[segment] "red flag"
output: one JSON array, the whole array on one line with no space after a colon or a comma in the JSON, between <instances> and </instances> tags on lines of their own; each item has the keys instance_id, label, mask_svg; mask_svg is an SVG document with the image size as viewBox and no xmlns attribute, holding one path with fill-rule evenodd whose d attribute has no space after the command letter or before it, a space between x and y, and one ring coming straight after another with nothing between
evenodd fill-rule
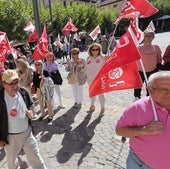
<instances>
[{"instance_id":1,"label":"red flag","mask_svg":"<svg viewBox=\"0 0 170 169\"><path fill-rule=\"evenodd\" d=\"M67 36L69 36L70 32L70 31L74 32L78 31L78 29L73 23L71 19L69 19L69 20L62 30L63 34Z\"/></svg>"},{"instance_id":2,"label":"red flag","mask_svg":"<svg viewBox=\"0 0 170 169\"><path fill-rule=\"evenodd\" d=\"M103 66L98 74L92 83L89 90L89 95L92 96L108 91L114 90L114 88L110 88L109 86L105 84L105 80L108 81L107 77L108 78L110 78L109 74L111 72L116 68L124 66L136 60L140 59L140 55L138 50L129 31L129 29L121 38L117 43L117 44L113 51L106 62ZM125 84L124 87L125 90L127 88ZM98 88L94 90L96 91L94 92L93 93L94 88ZM140 86L133 86L134 88ZM103 86L105 86L104 89L103 90ZM121 89L123 89L123 87L119 88ZM103 78L105 79L103 82ZM124 67L124 68L128 69L125 67ZM112 79L108 80L110 81ZM107 89L105 89L106 86ZM118 89L118 88L116 89L117 91Z\"/></svg>"},{"instance_id":3,"label":"red flag","mask_svg":"<svg viewBox=\"0 0 170 169\"><path fill-rule=\"evenodd\" d=\"M90 87L89 90L90 97L100 94L105 93L111 91L117 90L121 90L135 88L140 88L142 87L142 83L138 70L136 62L132 62L128 64L121 67L116 68L111 70L106 74L101 77L100 79L96 79Z\"/></svg>"},{"instance_id":4,"label":"red flag","mask_svg":"<svg viewBox=\"0 0 170 169\"><path fill-rule=\"evenodd\" d=\"M44 24L43 34L42 32L41 38L40 38L37 46L33 54L33 59L36 60L44 60L42 59L46 58L47 54L49 53L48 48L48 38L47 40L48 36L47 38L46 26Z\"/></svg>"},{"instance_id":5,"label":"red flag","mask_svg":"<svg viewBox=\"0 0 170 169\"><path fill-rule=\"evenodd\" d=\"M39 40L39 36L36 30L34 30L34 31L30 33L27 41L30 42L34 42Z\"/></svg>"},{"instance_id":6,"label":"red flag","mask_svg":"<svg viewBox=\"0 0 170 169\"><path fill-rule=\"evenodd\" d=\"M94 41L97 37L100 32L101 34L101 30L99 26L98 26L89 34L90 36L93 40Z\"/></svg>"},{"instance_id":7,"label":"red flag","mask_svg":"<svg viewBox=\"0 0 170 169\"><path fill-rule=\"evenodd\" d=\"M28 32L29 32L29 36L27 41L30 42L34 42L39 40L39 36L34 25L33 26L32 22L28 22L25 28L23 29Z\"/></svg>"},{"instance_id":8,"label":"red flag","mask_svg":"<svg viewBox=\"0 0 170 169\"><path fill-rule=\"evenodd\" d=\"M151 4L146 0L125 0L125 2L117 20L116 19L115 24L118 24L121 19L124 18L129 18L136 17L145 18L150 16L158 12L158 9L157 9Z\"/></svg>"},{"instance_id":9,"label":"red flag","mask_svg":"<svg viewBox=\"0 0 170 169\"><path fill-rule=\"evenodd\" d=\"M134 40L136 44L140 44L143 40L144 36L143 32L139 29L138 24L138 18L136 17L132 18L131 19L130 24L128 29L132 36L132 37Z\"/></svg>"},{"instance_id":10,"label":"red flag","mask_svg":"<svg viewBox=\"0 0 170 169\"><path fill-rule=\"evenodd\" d=\"M6 54L7 55L11 52L9 52L11 49L11 47L9 43L8 38L5 32L0 32L0 62L5 62L6 58Z\"/></svg>"}]
</instances>

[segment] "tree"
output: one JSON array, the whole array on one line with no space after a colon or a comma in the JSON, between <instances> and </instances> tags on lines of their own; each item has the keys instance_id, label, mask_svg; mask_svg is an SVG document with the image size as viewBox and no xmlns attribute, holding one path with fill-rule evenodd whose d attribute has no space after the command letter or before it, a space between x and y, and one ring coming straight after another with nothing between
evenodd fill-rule
<instances>
[{"instance_id":1,"label":"tree","mask_svg":"<svg viewBox=\"0 0 170 169\"><path fill-rule=\"evenodd\" d=\"M117 8L115 11L111 10L105 10L101 11L101 21L102 19L101 24L102 35L103 34L105 34L110 33L114 31L114 26L115 28L114 22L116 19L118 15L119 10Z\"/></svg>"},{"instance_id":2,"label":"tree","mask_svg":"<svg viewBox=\"0 0 170 169\"><path fill-rule=\"evenodd\" d=\"M0 31L3 31L7 33L9 39L11 40L18 39L22 41L26 37L26 33L23 29L25 25L31 18L31 16L28 9L30 9L30 4L24 4L23 0L18 0L14 1L8 0L0 0L0 4L1 8L0 13Z\"/></svg>"}]
</instances>

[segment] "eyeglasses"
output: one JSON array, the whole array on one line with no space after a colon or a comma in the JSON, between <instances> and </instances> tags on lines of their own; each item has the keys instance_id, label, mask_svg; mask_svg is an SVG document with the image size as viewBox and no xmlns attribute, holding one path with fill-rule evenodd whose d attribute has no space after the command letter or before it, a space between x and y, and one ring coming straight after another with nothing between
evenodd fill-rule
<instances>
[{"instance_id":1,"label":"eyeglasses","mask_svg":"<svg viewBox=\"0 0 170 169\"><path fill-rule=\"evenodd\" d=\"M74 53L71 55L78 55L80 53L76 52L78 53Z\"/></svg>"},{"instance_id":2,"label":"eyeglasses","mask_svg":"<svg viewBox=\"0 0 170 169\"><path fill-rule=\"evenodd\" d=\"M99 51L99 49L90 49L93 51Z\"/></svg>"},{"instance_id":3,"label":"eyeglasses","mask_svg":"<svg viewBox=\"0 0 170 169\"><path fill-rule=\"evenodd\" d=\"M161 92L170 92L170 88L156 88L152 87L153 90Z\"/></svg>"},{"instance_id":4,"label":"eyeglasses","mask_svg":"<svg viewBox=\"0 0 170 169\"><path fill-rule=\"evenodd\" d=\"M15 86L19 84L19 81L15 81L17 82L9 83L5 83L4 81L4 83L13 88Z\"/></svg>"}]
</instances>

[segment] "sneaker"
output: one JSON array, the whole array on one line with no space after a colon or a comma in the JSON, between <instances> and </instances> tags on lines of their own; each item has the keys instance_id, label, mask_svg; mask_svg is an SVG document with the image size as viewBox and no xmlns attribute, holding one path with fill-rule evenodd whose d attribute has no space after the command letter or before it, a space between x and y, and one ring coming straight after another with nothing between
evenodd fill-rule
<instances>
[{"instance_id":1,"label":"sneaker","mask_svg":"<svg viewBox=\"0 0 170 169\"><path fill-rule=\"evenodd\" d=\"M53 116L49 116L47 120L49 122L51 122L53 120Z\"/></svg>"},{"instance_id":2,"label":"sneaker","mask_svg":"<svg viewBox=\"0 0 170 169\"><path fill-rule=\"evenodd\" d=\"M42 121L44 117L45 116L41 116L39 119L39 121Z\"/></svg>"}]
</instances>

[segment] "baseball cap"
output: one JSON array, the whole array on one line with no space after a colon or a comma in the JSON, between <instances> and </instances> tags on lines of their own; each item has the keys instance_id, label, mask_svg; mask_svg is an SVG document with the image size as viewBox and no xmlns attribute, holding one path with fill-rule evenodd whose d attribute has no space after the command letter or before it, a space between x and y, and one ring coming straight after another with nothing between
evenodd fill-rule
<instances>
[{"instance_id":1,"label":"baseball cap","mask_svg":"<svg viewBox=\"0 0 170 169\"><path fill-rule=\"evenodd\" d=\"M10 69L8 69L4 71L2 75L2 82L4 82L8 84L17 79L19 79L18 72L17 74L16 70Z\"/></svg>"}]
</instances>

